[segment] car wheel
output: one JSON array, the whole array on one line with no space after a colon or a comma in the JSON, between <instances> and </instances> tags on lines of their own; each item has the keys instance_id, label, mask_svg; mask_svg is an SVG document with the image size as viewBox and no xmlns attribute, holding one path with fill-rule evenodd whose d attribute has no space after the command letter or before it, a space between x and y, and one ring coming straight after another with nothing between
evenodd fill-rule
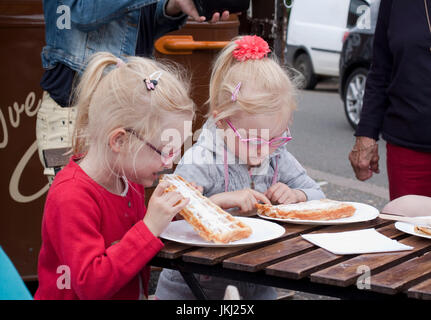
<instances>
[{"instance_id":1,"label":"car wheel","mask_svg":"<svg viewBox=\"0 0 431 320\"><path fill-rule=\"evenodd\" d=\"M294 68L301 73L303 77L302 81L299 81L298 88L301 89L311 90L314 89L317 83L317 78L313 71L311 60L308 54L304 53L302 53L295 59L294 64Z\"/></svg>"},{"instance_id":2,"label":"car wheel","mask_svg":"<svg viewBox=\"0 0 431 320\"><path fill-rule=\"evenodd\" d=\"M359 123L361 113L363 104L363 98L365 90L365 86L368 70L364 68L357 68L351 73L347 79L345 86L344 93L344 108L347 119L350 125L356 130Z\"/></svg>"}]
</instances>

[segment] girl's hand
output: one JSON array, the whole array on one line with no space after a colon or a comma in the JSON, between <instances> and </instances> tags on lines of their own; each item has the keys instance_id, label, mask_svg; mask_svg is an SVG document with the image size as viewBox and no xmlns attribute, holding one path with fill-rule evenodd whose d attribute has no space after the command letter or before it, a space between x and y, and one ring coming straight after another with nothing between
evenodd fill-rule
<instances>
[{"instance_id":1,"label":"girl's hand","mask_svg":"<svg viewBox=\"0 0 431 320\"><path fill-rule=\"evenodd\" d=\"M250 189L245 189L236 191L220 193L210 197L211 200L222 208L224 209L228 209L236 207L239 207L241 212L243 213L251 211L255 209L255 205L260 201L264 202L266 204L271 204L270 200L263 194L257 191Z\"/></svg>"},{"instance_id":2,"label":"girl's hand","mask_svg":"<svg viewBox=\"0 0 431 320\"><path fill-rule=\"evenodd\" d=\"M278 182L270 187L265 193L266 197L272 201L273 203L284 204L303 202L307 200L307 198L304 192L300 190L294 189L289 188L286 184Z\"/></svg>"},{"instance_id":3,"label":"girl's hand","mask_svg":"<svg viewBox=\"0 0 431 320\"><path fill-rule=\"evenodd\" d=\"M164 190L171 185L166 182L160 182L154 191L149 201L147 212L143 220L151 232L157 237L160 235L172 220L176 214L182 210L189 202L189 198L183 198L179 192L173 191L165 193Z\"/></svg>"}]
</instances>

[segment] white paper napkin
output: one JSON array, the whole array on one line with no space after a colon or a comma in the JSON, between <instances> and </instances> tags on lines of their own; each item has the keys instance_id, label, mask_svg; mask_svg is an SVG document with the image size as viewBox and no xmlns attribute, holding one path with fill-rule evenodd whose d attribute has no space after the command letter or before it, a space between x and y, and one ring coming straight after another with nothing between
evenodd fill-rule
<instances>
[{"instance_id":1,"label":"white paper napkin","mask_svg":"<svg viewBox=\"0 0 431 320\"><path fill-rule=\"evenodd\" d=\"M304 239L337 255L373 253L384 252L388 252L410 250L414 248L409 246L408 246L391 239L378 232L373 228L360 230L336 233L306 234L301 235Z\"/></svg>"}]
</instances>

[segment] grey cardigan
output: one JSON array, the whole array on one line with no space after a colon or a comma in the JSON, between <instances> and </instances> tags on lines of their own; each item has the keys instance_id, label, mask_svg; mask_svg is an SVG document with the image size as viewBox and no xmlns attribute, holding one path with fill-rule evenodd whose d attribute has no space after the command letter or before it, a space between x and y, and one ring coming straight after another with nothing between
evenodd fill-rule
<instances>
[{"instance_id":1,"label":"grey cardigan","mask_svg":"<svg viewBox=\"0 0 431 320\"><path fill-rule=\"evenodd\" d=\"M305 170L299 163L287 150L286 146L282 146L274 152L258 167L253 169L251 177L250 176L246 164L241 162L235 155L227 150L227 164L229 181L228 186L228 191L235 191L250 188L252 180L253 181L255 190L263 193L272 185L276 164L278 160L278 167L277 182L281 182L289 186L290 188L302 190L306 195L308 200L315 200L325 198L324 194L317 183L307 175ZM225 164L224 166L225 144L223 134L223 130L217 128L212 118L209 118L202 128L198 140L192 147L187 150L177 166L175 172L189 181L203 187L203 194L208 197L220 193L225 192Z\"/></svg>"}]
</instances>

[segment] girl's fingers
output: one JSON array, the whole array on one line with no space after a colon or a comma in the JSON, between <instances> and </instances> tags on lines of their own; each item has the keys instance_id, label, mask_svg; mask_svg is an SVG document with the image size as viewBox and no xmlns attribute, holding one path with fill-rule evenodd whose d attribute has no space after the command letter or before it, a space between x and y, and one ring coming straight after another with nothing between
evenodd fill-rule
<instances>
[{"instance_id":1,"label":"girl's fingers","mask_svg":"<svg viewBox=\"0 0 431 320\"><path fill-rule=\"evenodd\" d=\"M179 192L172 190L173 191L164 192L162 195L163 199L166 200L167 200L171 198L176 195L180 194Z\"/></svg>"},{"instance_id":2,"label":"girl's fingers","mask_svg":"<svg viewBox=\"0 0 431 320\"><path fill-rule=\"evenodd\" d=\"M164 198L165 203L169 206L174 206L178 203L184 198L180 193L176 192L171 192L169 195L168 193L165 199Z\"/></svg>"},{"instance_id":3,"label":"girl's fingers","mask_svg":"<svg viewBox=\"0 0 431 320\"><path fill-rule=\"evenodd\" d=\"M244 200L239 203L240 211L243 212L247 212L250 205L250 197L245 197Z\"/></svg>"},{"instance_id":4,"label":"girl's fingers","mask_svg":"<svg viewBox=\"0 0 431 320\"><path fill-rule=\"evenodd\" d=\"M179 212L186 207L190 200L189 198L182 198L179 202L179 203L173 206L173 211L175 214Z\"/></svg>"},{"instance_id":5,"label":"girl's fingers","mask_svg":"<svg viewBox=\"0 0 431 320\"><path fill-rule=\"evenodd\" d=\"M255 204L257 203L256 199L253 197L251 197L248 202L247 211L245 212L248 212L254 209L255 208Z\"/></svg>"},{"instance_id":6,"label":"girl's fingers","mask_svg":"<svg viewBox=\"0 0 431 320\"><path fill-rule=\"evenodd\" d=\"M288 192L284 193L279 199L278 202L281 204L286 204L286 203L289 198L289 193Z\"/></svg>"},{"instance_id":7,"label":"girl's fingers","mask_svg":"<svg viewBox=\"0 0 431 320\"><path fill-rule=\"evenodd\" d=\"M271 202L268 198L268 197L261 193L257 191L253 190L252 189L252 194L253 196L257 203L257 201L261 201L266 204L271 204Z\"/></svg>"},{"instance_id":8,"label":"girl's fingers","mask_svg":"<svg viewBox=\"0 0 431 320\"><path fill-rule=\"evenodd\" d=\"M265 195L268 199L272 199L273 187L275 186L272 186L266 190Z\"/></svg>"},{"instance_id":9,"label":"girl's fingers","mask_svg":"<svg viewBox=\"0 0 431 320\"><path fill-rule=\"evenodd\" d=\"M244 213L250 211L250 204L248 201L246 204L245 202L242 206L241 204L241 212Z\"/></svg>"},{"instance_id":10,"label":"girl's fingers","mask_svg":"<svg viewBox=\"0 0 431 320\"><path fill-rule=\"evenodd\" d=\"M290 188L281 185L276 189L273 194L273 199L274 197L276 201L279 201L283 195L283 194L288 193L290 192Z\"/></svg>"},{"instance_id":11,"label":"girl's fingers","mask_svg":"<svg viewBox=\"0 0 431 320\"><path fill-rule=\"evenodd\" d=\"M265 194L267 198L273 201L275 201L274 194L276 191L277 190L279 189L281 185L280 183L275 183L277 184L272 185L266 192Z\"/></svg>"},{"instance_id":12,"label":"girl's fingers","mask_svg":"<svg viewBox=\"0 0 431 320\"><path fill-rule=\"evenodd\" d=\"M159 197L164 194L164 190L170 186L169 182L163 181L159 183L153 193L154 196Z\"/></svg>"},{"instance_id":13,"label":"girl's fingers","mask_svg":"<svg viewBox=\"0 0 431 320\"><path fill-rule=\"evenodd\" d=\"M277 201L276 193L280 186L279 184L276 184L272 186L266 191L268 192L267 196L270 200L274 202Z\"/></svg>"},{"instance_id":14,"label":"girl's fingers","mask_svg":"<svg viewBox=\"0 0 431 320\"><path fill-rule=\"evenodd\" d=\"M254 210L255 208L256 203L258 203L258 199L256 198L255 194L251 193L249 197L247 203L246 212L248 212ZM256 193L258 193L257 191Z\"/></svg>"},{"instance_id":15,"label":"girl's fingers","mask_svg":"<svg viewBox=\"0 0 431 320\"><path fill-rule=\"evenodd\" d=\"M286 201L285 200L284 204L289 204L296 203L296 202L292 197L288 197Z\"/></svg>"}]
</instances>

